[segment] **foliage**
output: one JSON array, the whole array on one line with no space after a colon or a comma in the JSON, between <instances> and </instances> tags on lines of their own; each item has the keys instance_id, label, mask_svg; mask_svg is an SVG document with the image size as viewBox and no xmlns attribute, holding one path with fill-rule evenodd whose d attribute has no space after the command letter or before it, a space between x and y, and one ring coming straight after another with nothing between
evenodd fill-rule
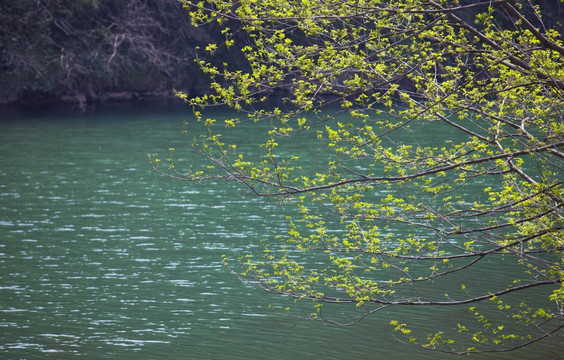
<instances>
[{"instance_id":1,"label":"foliage","mask_svg":"<svg viewBox=\"0 0 564 360\"><path fill-rule=\"evenodd\" d=\"M152 2L144 0L116 1L112 0L7 0L0 2L0 61L0 95L8 94L12 97L79 95L84 98L99 100L108 92L151 92L167 90L182 85L198 85L190 82L190 74L198 71L191 61L194 44L201 40L209 41L188 26L188 19L176 0Z\"/></svg>"},{"instance_id":2,"label":"foliage","mask_svg":"<svg viewBox=\"0 0 564 360\"><path fill-rule=\"evenodd\" d=\"M267 291L313 302L312 319L336 321L325 308L352 306L353 323L372 314L397 307L467 307L469 315L448 329L416 331L404 320L392 320L392 329L408 342L435 350L466 353L512 350L552 336L564 327L563 238L564 94L564 47L562 34L542 23L545 12L525 1L502 0L477 2L402 0L308 1L276 0L214 0L195 2L184 0L195 26L213 22L223 27L224 39L199 51L212 54L225 47L240 47L249 64L245 70L226 62L221 67L198 58L199 66L214 80L211 94L199 97L178 94L192 105L197 119L207 126L207 134L195 138L193 145L210 163L206 169L182 172L169 156L167 169L153 156L154 167L162 173L184 180L224 179L241 181L259 196L279 197L283 203L296 208L295 215L288 218L288 233L277 238L284 246L268 240L262 259L247 255L239 259L241 278ZM225 139L228 133L250 121L272 124L256 152L246 153ZM302 161L288 139L307 133L330 158L321 171ZM200 107L226 105L240 112L238 117L220 122L204 117ZM476 268L491 268L492 279L475 279ZM283 96L283 102L276 106L265 106L271 96ZM233 40L242 33L247 35L241 44ZM234 260L225 259L231 269ZM437 138L432 133L449 135Z\"/></svg>"}]
</instances>

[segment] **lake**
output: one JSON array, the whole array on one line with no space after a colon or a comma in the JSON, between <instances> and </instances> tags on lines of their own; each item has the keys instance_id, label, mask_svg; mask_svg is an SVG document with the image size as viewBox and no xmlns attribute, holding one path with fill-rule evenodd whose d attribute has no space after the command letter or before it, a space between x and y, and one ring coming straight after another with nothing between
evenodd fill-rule
<instances>
[{"instance_id":1,"label":"lake","mask_svg":"<svg viewBox=\"0 0 564 360\"><path fill-rule=\"evenodd\" d=\"M260 240L285 232L284 209L274 200L258 199L236 183L190 183L172 180L159 175L151 168L146 154L157 152L166 155L170 147L176 147L180 161L191 155L182 151L189 141L183 134L183 122L192 120L190 110L182 105L127 105L102 107L83 114L68 108L39 108L23 110L0 110L0 357L12 359L120 358L149 359L407 359L452 359L456 356L426 351L397 342L388 324L393 314L381 313L349 328L300 319L275 310L276 306L294 305L292 301L245 285L221 264L221 255L236 257L248 251L260 251ZM475 358L507 359L511 358L548 359L558 358L559 347L542 344L517 352ZM422 325L455 318L461 309L406 313L417 323Z\"/></svg>"}]
</instances>

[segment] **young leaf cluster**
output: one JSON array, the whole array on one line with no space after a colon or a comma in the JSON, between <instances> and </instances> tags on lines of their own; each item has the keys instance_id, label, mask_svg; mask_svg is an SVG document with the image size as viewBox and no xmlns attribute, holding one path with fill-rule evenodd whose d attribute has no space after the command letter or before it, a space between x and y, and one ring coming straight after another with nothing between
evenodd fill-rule
<instances>
[{"instance_id":1,"label":"young leaf cluster","mask_svg":"<svg viewBox=\"0 0 564 360\"><path fill-rule=\"evenodd\" d=\"M322 305L351 305L352 323L385 309L415 306L432 308L457 306L468 308L468 318L450 328L417 335L404 321L393 320L393 330L412 343L431 349L461 353L507 351L549 338L564 327L563 250L564 112L564 47L562 34L541 22L546 13L526 1L382 0L335 1L247 0L235 1L213 0L195 2L184 0L194 25L212 22L224 28L225 39L209 45L206 51L212 53L221 46L239 46L249 63L246 69L235 69L226 64L220 69L205 60L197 60L203 71L215 79L209 95L197 97L181 94L209 130L192 144L213 166L202 172L159 171L184 180L224 179L241 181L259 196L279 197L296 211L288 220L288 232L272 240L286 243L282 248L266 247L262 259L247 255L240 258L240 278L271 292L315 303L311 318L336 322ZM238 145L223 141L231 130L258 123L268 124L261 146L252 154L237 152ZM311 168L290 145L304 135L328 155L322 171ZM236 110L239 117L225 120L222 125L201 115L200 108L224 104ZM498 279L487 284L471 280L478 269L495 269ZM281 95L276 107L264 105L271 96ZM535 300L521 300L533 292Z\"/></svg>"}]
</instances>

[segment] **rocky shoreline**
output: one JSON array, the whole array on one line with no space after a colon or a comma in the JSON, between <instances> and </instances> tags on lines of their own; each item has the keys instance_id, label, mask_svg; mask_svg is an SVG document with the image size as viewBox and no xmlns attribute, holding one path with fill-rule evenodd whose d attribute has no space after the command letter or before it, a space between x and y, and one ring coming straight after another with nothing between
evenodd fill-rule
<instances>
[{"instance_id":1,"label":"rocky shoreline","mask_svg":"<svg viewBox=\"0 0 564 360\"><path fill-rule=\"evenodd\" d=\"M168 100L175 99L174 90L163 90L161 91L147 91L143 92L131 91L109 92L101 94L85 94L81 92L71 93L65 93L58 95L47 95L19 96L11 94L0 94L0 106L23 106L46 105L70 105L75 106L82 110L86 110L88 106L100 104L136 101L141 101Z\"/></svg>"}]
</instances>

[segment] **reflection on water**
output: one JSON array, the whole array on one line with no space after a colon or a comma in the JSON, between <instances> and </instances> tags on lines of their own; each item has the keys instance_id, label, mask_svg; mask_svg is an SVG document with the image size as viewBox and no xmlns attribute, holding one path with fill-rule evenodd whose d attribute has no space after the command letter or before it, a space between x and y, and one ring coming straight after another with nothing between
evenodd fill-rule
<instances>
[{"instance_id":1,"label":"reflection on water","mask_svg":"<svg viewBox=\"0 0 564 360\"><path fill-rule=\"evenodd\" d=\"M221 265L221 254L235 257L245 251L260 250L259 240L284 232L283 209L263 199L251 198L247 191L233 183L207 184L175 182L159 176L151 170L145 154L152 152L167 152L169 147L184 148L181 123L189 118L186 109L124 109L85 114L59 113L53 112L29 113L0 122L0 326L1 330L0 353L5 358L66 358L75 355L84 358L116 357L210 359L307 359L314 357L329 359L401 359L410 356L420 359L451 358L446 355L425 352L394 341L388 325L389 317L387 313L348 329L297 319L271 311L267 304L285 304L290 301L245 286Z\"/></svg>"}]
</instances>

